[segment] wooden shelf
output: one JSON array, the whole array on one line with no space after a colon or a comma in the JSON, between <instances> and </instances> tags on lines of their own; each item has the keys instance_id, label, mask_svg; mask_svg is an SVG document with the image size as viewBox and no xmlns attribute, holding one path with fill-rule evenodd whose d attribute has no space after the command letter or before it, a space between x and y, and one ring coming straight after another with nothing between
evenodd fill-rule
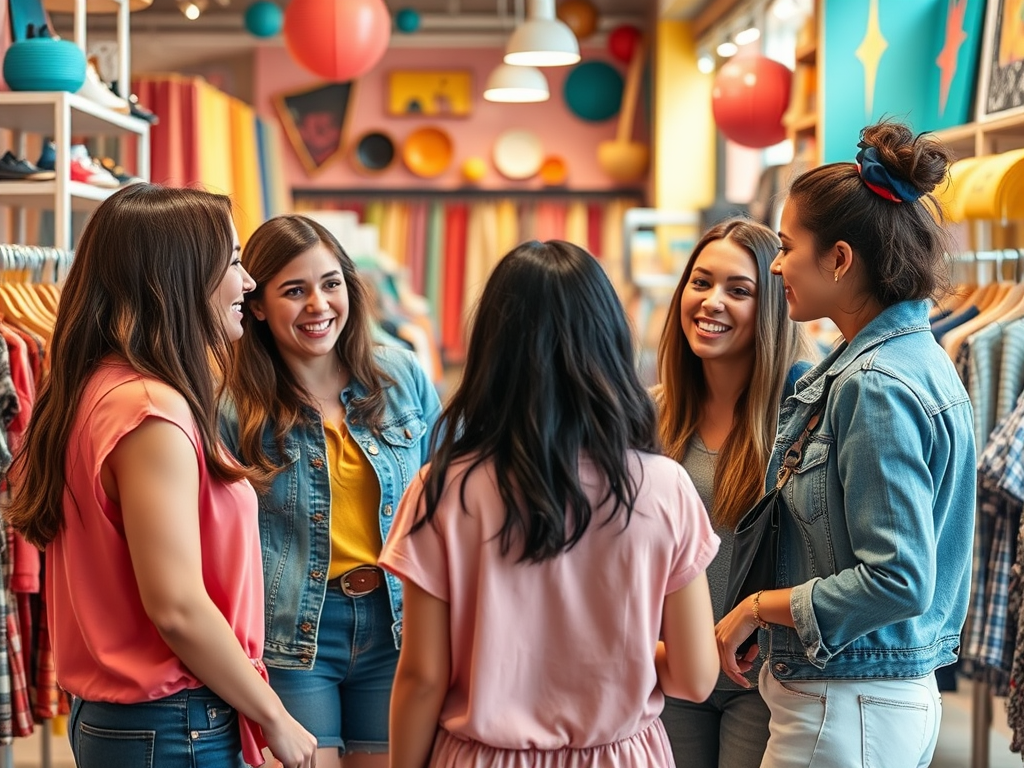
<instances>
[{"instance_id":1,"label":"wooden shelf","mask_svg":"<svg viewBox=\"0 0 1024 768\"><path fill-rule=\"evenodd\" d=\"M817 56L817 41L814 41L797 47L795 54L795 60L797 64L815 64Z\"/></svg>"},{"instance_id":2,"label":"wooden shelf","mask_svg":"<svg viewBox=\"0 0 1024 768\"><path fill-rule=\"evenodd\" d=\"M792 119L787 123L787 127L790 133L800 135L809 133L813 134L817 130L819 119L817 113L808 113L810 114L801 115Z\"/></svg>"}]
</instances>

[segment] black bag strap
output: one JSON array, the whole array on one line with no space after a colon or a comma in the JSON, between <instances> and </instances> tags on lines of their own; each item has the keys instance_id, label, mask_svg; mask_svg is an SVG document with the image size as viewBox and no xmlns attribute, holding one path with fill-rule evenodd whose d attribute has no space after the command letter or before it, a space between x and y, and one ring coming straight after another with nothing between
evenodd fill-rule
<instances>
[{"instance_id":1,"label":"black bag strap","mask_svg":"<svg viewBox=\"0 0 1024 768\"><path fill-rule=\"evenodd\" d=\"M782 465L779 470L777 483L774 489L778 490L783 487L802 458L802 452L804 444L811 432L817 425L826 403L822 400L821 406L810 418L807 425L799 437L786 452Z\"/></svg>"}]
</instances>

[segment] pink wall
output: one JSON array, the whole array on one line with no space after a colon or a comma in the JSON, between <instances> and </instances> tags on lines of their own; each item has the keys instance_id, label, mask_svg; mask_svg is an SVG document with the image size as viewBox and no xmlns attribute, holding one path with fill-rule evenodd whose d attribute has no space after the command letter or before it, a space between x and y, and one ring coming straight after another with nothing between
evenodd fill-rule
<instances>
[{"instance_id":1,"label":"pink wall","mask_svg":"<svg viewBox=\"0 0 1024 768\"><path fill-rule=\"evenodd\" d=\"M308 175L282 132L282 153L286 178L291 187L335 189L458 189L466 186L461 174L462 162L475 155L487 160L488 174L475 188L516 191L543 188L540 178L512 182L497 172L491 161L491 146L498 135L507 128L531 129L541 139L545 155L559 155L568 165L567 188L577 190L613 190L617 185L604 174L597 162L597 147L600 141L614 138L618 117L597 123L580 120L565 106L562 95L563 83L571 68L545 68L551 94L549 101L538 104L511 105L486 102L481 95L490 71L501 62L500 48L434 50L410 48L390 49L376 67L358 82L346 133L346 148L367 130L381 130L393 138L398 156L388 169L370 177L354 170L346 157L334 160L314 176ZM385 114L385 97L388 72L399 69L471 69L474 95L473 112L468 118L392 117ZM255 106L260 114L277 122L277 115L271 100L274 95L317 85L320 80L294 63L283 47L259 48L255 58ZM455 153L451 165L442 175L429 179L419 178L406 169L399 156L404 139L417 128L431 124L451 134ZM611 59L604 50L583 50L583 61L604 60L617 67L625 79L625 67ZM634 139L645 141L642 115L638 115ZM643 113L641 98L637 112Z\"/></svg>"}]
</instances>

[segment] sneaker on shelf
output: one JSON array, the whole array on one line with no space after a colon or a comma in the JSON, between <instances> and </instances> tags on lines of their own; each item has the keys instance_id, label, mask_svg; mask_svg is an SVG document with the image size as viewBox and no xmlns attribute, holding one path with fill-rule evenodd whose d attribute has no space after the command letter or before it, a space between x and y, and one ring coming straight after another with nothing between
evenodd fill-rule
<instances>
[{"instance_id":1,"label":"sneaker on shelf","mask_svg":"<svg viewBox=\"0 0 1024 768\"><path fill-rule=\"evenodd\" d=\"M112 158L104 158L100 161L100 165L114 177L118 181L121 186L127 186L133 184L146 183L144 179L127 173L123 166L117 165Z\"/></svg>"},{"instance_id":2,"label":"sneaker on shelf","mask_svg":"<svg viewBox=\"0 0 1024 768\"><path fill-rule=\"evenodd\" d=\"M130 114L131 110L129 102L112 93L109 88L102 80L93 61L87 62L85 81L79 90L78 94L107 108L126 115Z\"/></svg>"},{"instance_id":3,"label":"sneaker on shelf","mask_svg":"<svg viewBox=\"0 0 1024 768\"><path fill-rule=\"evenodd\" d=\"M55 179L55 171L42 169L26 160L17 158L12 152L8 151L0 159L0 180L37 181L47 181Z\"/></svg>"},{"instance_id":4,"label":"sneaker on shelf","mask_svg":"<svg viewBox=\"0 0 1024 768\"><path fill-rule=\"evenodd\" d=\"M87 148L83 145L75 145L71 147L70 164L70 176L73 181L83 182L94 186L111 189L119 187L120 183L113 175L97 163L88 153Z\"/></svg>"},{"instance_id":5,"label":"sneaker on shelf","mask_svg":"<svg viewBox=\"0 0 1024 768\"><path fill-rule=\"evenodd\" d=\"M51 141L45 141L39 158L36 163L36 166L44 170L54 171L56 158L56 153L55 144Z\"/></svg>"},{"instance_id":6,"label":"sneaker on shelf","mask_svg":"<svg viewBox=\"0 0 1024 768\"><path fill-rule=\"evenodd\" d=\"M130 94L127 98L130 108L130 114L135 117L139 118L153 125L159 124L159 117L154 113L139 103L138 98L135 94ZM118 95L117 80L109 85L112 92Z\"/></svg>"}]
</instances>

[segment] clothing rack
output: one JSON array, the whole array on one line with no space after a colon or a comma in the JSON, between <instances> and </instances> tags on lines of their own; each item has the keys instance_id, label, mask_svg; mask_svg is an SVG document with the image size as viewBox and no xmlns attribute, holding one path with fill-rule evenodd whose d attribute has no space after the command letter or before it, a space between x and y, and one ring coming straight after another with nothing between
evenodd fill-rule
<instances>
[{"instance_id":1,"label":"clothing rack","mask_svg":"<svg viewBox=\"0 0 1024 768\"><path fill-rule=\"evenodd\" d=\"M74 255L73 251L54 247L14 244L0 244L0 269L4 273L1 282L8 281L41 284L59 284L64 280L70 268ZM51 721L45 719L34 726L40 737L40 765L44 768L51 768L53 760L52 740L53 730ZM0 745L0 768L14 768L14 748L12 740L11 744ZM8 589L10 585L3 583L0 588ZM0 652L7 653L7 648L1 648ZM15 736L12 738L25 738L22 736Z\"/></svg>"},{"instance_id":2,"label":"clothing rack","mask_svg":"<svg viewBox=\"0 0 1024 768\"><path fill-rule=\"evenodd\" d=\"M993 710L994 696L992 685L984 680L972 679L971 718L971 759L970 768L989 768L991 762L989 737L993 722ZM953 255L954 272L961 265L974 266L974 274L964 277L973 277L979 286L988 282L1010 279L1004 274L1005 264L1012 262L1014 266L1013 281L1020 282L1024 265L1024 249L1007 248L988 250L966 250Z\"/></svg>"}]
</instances>

